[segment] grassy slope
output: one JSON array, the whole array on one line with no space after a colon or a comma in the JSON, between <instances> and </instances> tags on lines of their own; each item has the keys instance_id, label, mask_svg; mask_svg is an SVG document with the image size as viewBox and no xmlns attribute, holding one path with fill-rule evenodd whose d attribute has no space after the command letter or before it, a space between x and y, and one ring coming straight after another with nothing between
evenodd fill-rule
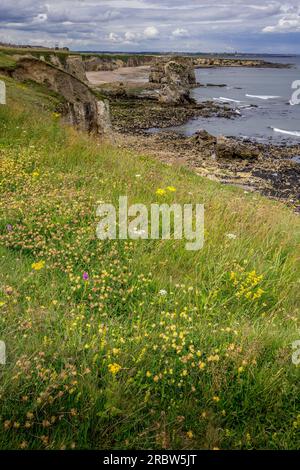
<instances>
[{"instance_id":1,"label":"grassy slope","mask_svg":"<svg viewBox=\"0 0 300 470\"><path fill-rule=\"evenodd\" d=\"M0 107L0 338L6 342L8 358L6 366L1 366L0 448L149 448L235 448L299 449L299 369L291 363L291 342L299 337L299 218L275 202L203 179L183 169L175 169L142 156L138 156L63 127L51 112L52 98L35 89L7 80L9 105ZM166 202L204 202L206 207L206 241L204 249L194 253L185 251L183 241L99 242L95 237L97 201L117 201L119 195L128 194L130 202L157 202L156 189L174 185L178 191L161 198ZM32 263L41 261L46 264L40 271L33 270ZM82 279L83 272L90 274L88 282ZM159 295L159 289L167 289L167 296ZM227 238L228 233L236 233L237 239Z\"/></svg>"}]
</instances>

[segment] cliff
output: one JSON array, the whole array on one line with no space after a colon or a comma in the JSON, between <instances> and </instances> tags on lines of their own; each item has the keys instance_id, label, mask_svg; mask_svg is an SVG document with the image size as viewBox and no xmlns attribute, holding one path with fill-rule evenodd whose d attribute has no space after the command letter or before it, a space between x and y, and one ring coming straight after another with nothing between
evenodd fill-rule
<instances>
[{"instance_id":1,"label":"cliff","mask_svg":"<svg viewBox=\"0 0 300 470\"><path fill-rule=\"evenodd\" d=\"M16 67L10 74L15 79L21 81L31 80L35 82L46 86L51 90L59 95L63 98L62 110L65 121L83 130L90 132L94 132L98 134L102 134L109 131L110 125L108 102L99 100L90 88L83 82L70 73L58 68L43 61L29 57L25 57L18 61Z\"/></svg>"}]
</instances>

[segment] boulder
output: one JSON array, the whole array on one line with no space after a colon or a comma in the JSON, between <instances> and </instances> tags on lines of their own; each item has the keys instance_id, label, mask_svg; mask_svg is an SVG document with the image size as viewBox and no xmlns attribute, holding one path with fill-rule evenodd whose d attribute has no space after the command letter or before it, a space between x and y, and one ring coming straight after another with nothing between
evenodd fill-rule
<instances>
[{"instance_id":1,"label":"boulder","mask_svg":"<svg viewBox=\"0 0 300 470\"><path fill-rule=\"evenodd\" d=\"M216 154L217 158L230 159L245 159L247 160L256 159L259 157L259 153L257 149L250 145L247 145L237 141L221 136L217 138L216 147Z\"/></svg>"},{"instance_id":2,"label":"boulder","mask_svg":"<svg viewBox=\"0 0 300 470\"><path fill-rule=\"evenodd\" d=\"M196 132L194 136L192 138L193 142L200 145L200 146L209 147L214 146L217 142L217 138L214 136L210 134L205 130L204 129L200 129L200 130Z\"/></svg>"}]
</instances>

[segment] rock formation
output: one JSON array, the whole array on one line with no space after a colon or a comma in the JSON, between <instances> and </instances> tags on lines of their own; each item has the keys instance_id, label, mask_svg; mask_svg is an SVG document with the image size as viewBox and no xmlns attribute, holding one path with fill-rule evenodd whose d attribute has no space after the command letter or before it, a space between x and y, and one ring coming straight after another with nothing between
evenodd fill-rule
<instances>
[{"instance_id":1,"label":"rock formation","mask_svg":"<svg viewBox=\"0 0 300 470\"><path fill-rule=\"evenodd\" d=\"M190 141L200 149L202 155L206 157L213 156L219 159L229 159L252 160L259 158L260 154L256 146L249 143L245 144L239 141L221 136L216 137L201 129L195 135L190 138Z\"/></svg>"},{"instance_id":2,"label":"rock formation","mask_svg":"<svg viewBox=\"0 0 300 470\"><path fill-rule=\"evenodd\" d=\"M179 85L185 87L190 87L196 84L195 70L194 69L193 60L187 57L161 57L156 60L154 64L151 68L149 79L149 83L166 84L174 84Z\"/></svg>"},{"instance_id":3,"label":"rock formation","mask_svg":"<svg viewBox=\"0 0 300 470\"><path fill-rule=\"evenodd\" d=\"M157 59L150 72L149 81L151 83L158 83L161 87L159 94L159 101L163 103L174 104L185 104L191 102L190 94L189 91L190 87L196 85L196 80L193 62L190 58L184 57L175 57L171 59L167 57Z\"/></svg>"},{"instance_id":4,"label":"rock formation","mask_svg":"<svg viewBox=\"0 0 300 470\"><path fill-rule=\"evenodd\" d=\"M15 69L11 73L14 78L20 81L32 80L37 83L45 85L51 90L62 97L62 109L65 120L71 124L83 130L100 134L107 133L110 127L109 110L108 102L99 100L90 88L86 84L79 80L73 75L47 63L34 58L27 57L19 60Z\"/></svg>"}]
</instances>

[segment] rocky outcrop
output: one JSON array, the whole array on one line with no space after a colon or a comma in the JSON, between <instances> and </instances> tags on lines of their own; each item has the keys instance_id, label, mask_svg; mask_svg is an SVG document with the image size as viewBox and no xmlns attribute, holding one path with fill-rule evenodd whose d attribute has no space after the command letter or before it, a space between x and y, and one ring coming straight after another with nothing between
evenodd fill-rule
<instances>
[{"instance_id":1,"label":"rocky outcrop","mask_svg":"<svg viewBox=\"0 0 300 470\"><path fill-rule=\"evenodd\" d=\"M192 101L190 97L190 93L188 88L176 85L177 84L171 84L169 85L164 85L159 91L158 97L158 101L162 103L169 104L183 105L191 103Z\"/></svg>"},{"instance_id":2,"label":"rocky outcrop","mask_svg":"<svg viewBox=\"0 0 300 470\"><path fill-rule=\"evenodd\" d=\"M217 138L216 147L216 157L226 159L241 159L250 160L259 158L259 153L255 147L249 144L247 145L237 141L221 136Z\"/></svg>"},{"instance_id":3,"label":"rocky outcrop","mask_svg":"<svg viewBox=\"0 0 300 470\"><path fill-rule=\"evenodd\" d=\"M205 67L203 68L212 67L244 67L267 68L289 68L291 65L264 61L265 60L253 59L233 58L211 57L197 57L193 59L194 67L198 68Z\"/></svg>"},{"instance_id":4,"label":"rocky outcrop","mask_svg":"<svg viewBox=\"0 0 300 470\"><path fill-rule=\"evenodd\" d=\"M12 77L20 81L31 80L37 83L45 85L51 90L62 97L62 110L65 120L71 124L83 130L100 134L107 133L110 127L109 110L107 102L99 100L93 92L88 86L71 74L40 60L32 58L24 58L19 60L16 67L12 72Z\"/></svg>"},{"instance_id":5,"label":"rocky outcrop","mask_svg":"<svg viewBox=\"0 0 300 470\"><path fill-rule=\"evenodd\" d=\"M243 143L239 141L221 136L216 137L203 130L199 130L195 135L190 138L191 143L197 147L198 147L204 157L214 157L218 159L230 159L251 160L259 158L260 154L256 146L249 143Z\"/></svg>"},{"instance_id":6,"label":"rocky outcrop","mask_svg":"<svg viewBox=\"0 0 300 470\"><path fill-rule=\"evenodd\" d=\"M66 59L65 65L64 69L76 77L80 80L84 82L88 81L87 80L84 63L81 56L69 55Z\"/></svg>"},{"instance_id":7,"label":"rocky outcrop","mask_svg":"<svg viewBox=\"0 0 300 470\"><path fill-rule=\"evenodd\" d=\"M149 79L149 82L159 84L161 87L159 91L159 101L163 103L180 105L190 103L191 101L189 89L196 84L195 72L194 69L193 62L190 58L182 57L175 57L171 59L167 57L157 59L155 63L151 68Z\"/></svg>"},{"instance_id":8,"label":"rocky outcrop","mask_svg":"<svg viewBox=\"0 0 300 470\"><path fill-rule=\"evenodd\" d=\"M154 64L151 68L149 79L149 83L155 83L163 85L166 84L168 85L173 84L178 85L184 87L190 87L196 84L196 80L194 67L192 59L187 57L172 57L174 58L166 57L167 58L162 57L157 59Z\"/></svg>"}]
</instances>

